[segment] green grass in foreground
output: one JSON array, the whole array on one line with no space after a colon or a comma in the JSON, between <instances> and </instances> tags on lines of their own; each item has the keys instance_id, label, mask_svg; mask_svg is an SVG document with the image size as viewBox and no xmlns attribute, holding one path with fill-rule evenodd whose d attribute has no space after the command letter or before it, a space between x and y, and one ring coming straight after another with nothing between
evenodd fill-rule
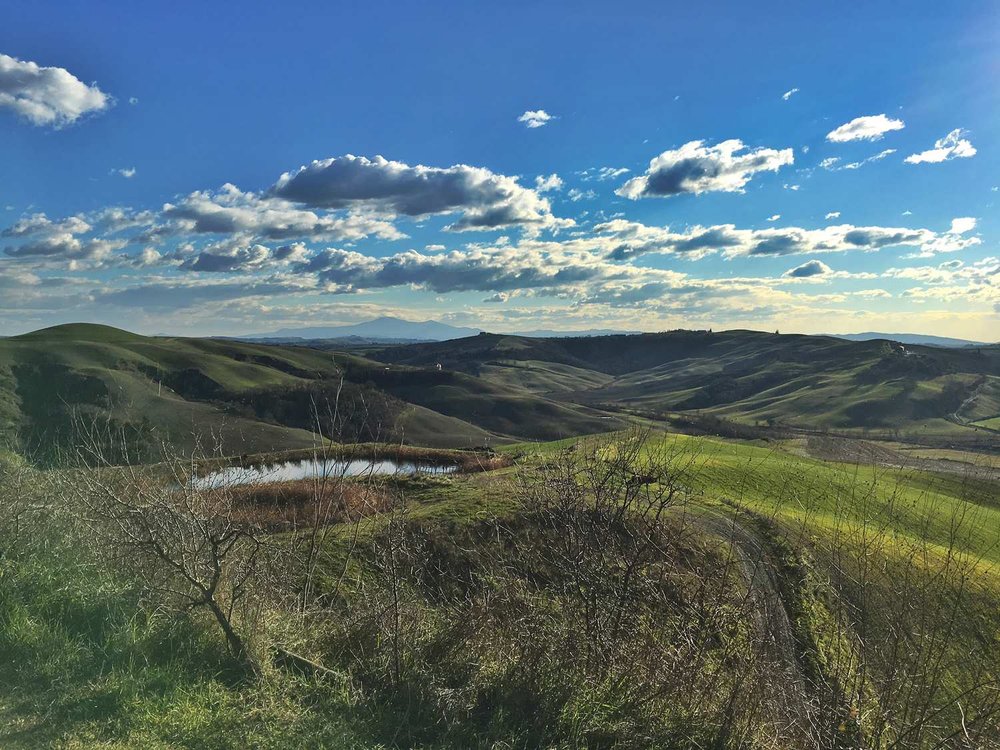
<instances>
[{"instance_id":1,"label":"green grass in foreground","mask_svg":"<svg viewBox=\"0 0 1000 750\"><path fill-rule=\"evenodd\" d=\"M317 682L270 669L262 684L246 683L209 624L198 617L152 614L130 584L89 553L78 528L41 528L29 543L0 548L0 747L133 748L466 747L475 733L499 747L538 747L512 729L512 715L491 721L475 713L459 722L436 704L405 704L380 697L379 689L322 643L315 647L336 669L336 676ZM675 435L657 435L646 450L667 456L681 477L690 512L736 513L774 531L772 552L786 561L790 612L800 645L822 669L829 669L846 643L838 633L831 591L854 597L854 583L837 577L859 571L863 559L880 571L864 595L887 611L871 614L867 636L873 643L888 643L890 629L904 615L917 633L923 611L945 611L957 593L949 577L912 599L896 601L919 576L910 566L913 549L921 552L917 567L933 574L950 557L970 561L964 619L948 630L948 641L930 654L940 661L946 693L959 696L973 676L1000 675L996 644L1000 638L1000 502L996 483L953 475L826 462L789 453L771 445ZM515 520L518 510L509 488L515 469L496 473L390 481L391 487L409 500L408 522L419 529L429 555L461 567L482 540L475 531L493 518ZM426 630L421 678L444 696L468 688L434 665L467 654L462 679L488 684L501 664L500 643L472 638L466 647L448 643L448 628ZM507 446L526 469L553 461L566 448L600 438ZM331 565L337 569L359 537L346 525L329 538ZM611 725L621 718L567 698L567 705L592 712L572 719L580 726ZM446 622L450 608L434 598L413 603L426 622ZM550 731L566 731L558 747L614 747L614 734L605 742L552 727ZM349 568L356 587L368 580L370 560L361 554ZM362 528L363 547L385 530L386 519L376 519ZM496 694L487 710L516 711L512 695ZM942 724L956 720L953 706L936 718ZM47 497L43 481L36 490Z\"/></svg>"}]
</instances>

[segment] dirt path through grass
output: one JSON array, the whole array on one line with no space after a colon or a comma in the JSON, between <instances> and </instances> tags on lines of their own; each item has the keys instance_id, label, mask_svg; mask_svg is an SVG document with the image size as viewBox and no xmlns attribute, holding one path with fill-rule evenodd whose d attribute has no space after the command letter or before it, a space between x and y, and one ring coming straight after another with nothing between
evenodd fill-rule
<instances>
[{"instance_id":1,"label":"dirt path through grass","mask_svg":"<svg viewBox=\"0 0 1000 750\"><path fill-rule=\"evenodd\" d=\"M785 725L780 727L782 746L790 748L810 748L814 746L809 728L814 725L815 711L799 658L799 650L793 625L783 598L778 571L768 550L768 544L759 531L734 516L726 516L711 510L705 510L693 516L693 520L703 531L732 545L734 560L747 586L748 608L752 614L755 637L762 648L775 707L775 717Z\"/></svg>"},{"instance_id":2,"label":"dirt path through grass","mask_svg":"<svg viewBox=\"0 0 1000 750\"><path fill-rule=\"evenodd\" d=\"M1000 478L996 465L996 458L984 454L982 466L960 461L909 456L901 452L871 441L829 436L809 436L806 440L805 452L810 456L826 461L901 469L913 469L995 481Z\"/></svg>"}]
</instances>

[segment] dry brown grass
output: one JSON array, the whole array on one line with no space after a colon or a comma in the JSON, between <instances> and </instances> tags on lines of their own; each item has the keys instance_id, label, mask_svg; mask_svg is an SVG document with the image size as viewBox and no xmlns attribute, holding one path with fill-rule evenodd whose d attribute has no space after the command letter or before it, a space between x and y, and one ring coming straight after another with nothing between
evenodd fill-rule
<instances>
[{"instance_id":1,"label":"dry brown grass","mask_svg":"<svg viewBox=\"0 0 1000 750\"><path fill-rule=\"evenodd\" d=\"M233 487L228 490L232 494L235 511L242 520L269 531L283 531L312 526L319 517L326 524L349 522L378 513L385 512L394 507L396 500L382 488L364 483L342 482L319 482L309 479L256 484Z\"/></svg>"},{"instance_id":2,"label":"dry brown grass","mask_svg":"<svg viewBox=\"0 0 1000 750\"><path fill-rule=\"evenodd\" d=\"M497 470L513 465L513 461L511 457L505 454L491 453L466 452L460 455L458 463L458 471L462 473L473 473Z\"/></svg>"}]
</instances>

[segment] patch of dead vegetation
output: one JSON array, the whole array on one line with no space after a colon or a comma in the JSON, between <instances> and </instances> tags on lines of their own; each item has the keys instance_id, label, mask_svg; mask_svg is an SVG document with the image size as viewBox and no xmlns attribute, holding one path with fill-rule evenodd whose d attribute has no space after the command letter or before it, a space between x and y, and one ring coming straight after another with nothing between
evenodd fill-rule
<instances>
[{"instance_id":1,"label":"patch of dead vegetation","mask_svg":"<svg viewBox=\"0 0 1000 750\"><path fill-rule=\"evenodd\" d=\"M227 489L232 495L236 515L243 521L272 532L286 531L313 526L319 518L323 525L351 522L379 513L387 512L396 506L398 499L384 488L376 485L343 481L320 481L306 479L238 486Z\"/></svg>"}]
</instances>

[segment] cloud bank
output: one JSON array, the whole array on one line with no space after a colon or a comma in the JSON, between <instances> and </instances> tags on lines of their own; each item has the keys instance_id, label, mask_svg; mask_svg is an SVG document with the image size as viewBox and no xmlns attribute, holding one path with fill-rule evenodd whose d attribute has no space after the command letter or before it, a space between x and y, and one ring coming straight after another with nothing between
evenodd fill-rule
<instances>
[{"instance_id":1,"label":"cloud bank","mask_svg":"<svg viewBox=\"0 0 1000 750\"><path fill-rule=\"evenodd\" d=\"M982 243L978 236L965 236L975 228L975 220L954 219L948 231L938 233L931 230L843 224L814 229L790 226L761 229L741 229L730 223L706 227L696 225L677 233L666 227L652 227L636 222L619 219L597 225L594 229L612 242L607 257L623 262L644 254L677 254L694 260L719 251L729 258L744 256L775 256L843 252L873 252L892 246L913 247L929 255L945 252L953 252Z\"/></svg>"}]
</instances>

